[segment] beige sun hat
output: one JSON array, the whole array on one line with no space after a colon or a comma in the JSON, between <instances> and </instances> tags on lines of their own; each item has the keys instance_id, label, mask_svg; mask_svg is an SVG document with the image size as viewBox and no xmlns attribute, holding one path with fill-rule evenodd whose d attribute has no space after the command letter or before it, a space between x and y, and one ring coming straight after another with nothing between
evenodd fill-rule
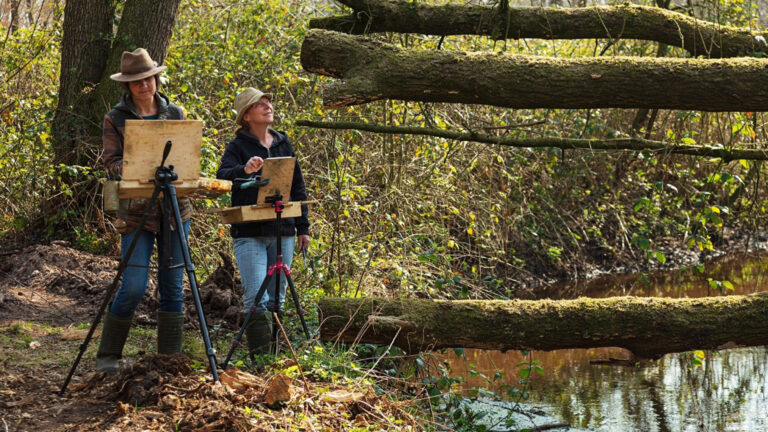
<instances>
[{"instance_id":1,"label":"beige sun hat","mask_svg":"<svg viewBox=\"0 0 768 432\"><path fill-rule=\"evenodd\" d=\"M237 113L236 122L239 126L244 115L250 107L258 102L263 97L267 97L271 102L274 96L270 93L265 93L255 88L249 87L238 94L235 98L234 103L234 107Z\"/></svg>"},{"instance_id":2,"label":"beige sun hat","mask_svg":"<svg viewBox=\"0 0 768 432\"><path fill-rule=\"evenodd\" d=\"M138 48L132 52L124 51L121 58L121 72L110 76L112 80L120 82L128 82L143 79L163 72L167 66L157 66L156 62L152 60L147 51L143 48Z\"/></svg>"}]
</instances>

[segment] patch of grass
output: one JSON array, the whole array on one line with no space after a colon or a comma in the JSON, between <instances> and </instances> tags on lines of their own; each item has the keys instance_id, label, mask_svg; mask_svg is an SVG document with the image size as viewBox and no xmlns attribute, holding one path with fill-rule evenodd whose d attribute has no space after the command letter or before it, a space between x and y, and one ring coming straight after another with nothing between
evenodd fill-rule
<instances>
[{"instance_id":1,"label":"patch of grass","mask_svg":"<svg viewBox=\"0 0 768 432\"><path fill-rule=\"evenodd\" d=\"M152 326L148 327L138 326L132 326L123 351L123 356L136 356L143 353L157 352L157 336L156 327Z\"/></svg>"},{"instance_id":2,"label":"patch of grass","mask_svg":"<svg viewBox=\"0 0 768 432\"><path fill-rule=\"evenodd\" d=\"M0 344L4 348L0 353L0 362L6 367L18 370L33 369L41 367L59 367L71 365L78 352L80 341L66 341L59 339L58 335L63 331L64 327L55 326L45 323L38 323L22 321L17 321L6 327L0 327ZM86 357L90 354L91 359L95 354L95 348L89 347ZM33 349L30 345L33 342L38 342Z\"/></svg>"}]
</instances>

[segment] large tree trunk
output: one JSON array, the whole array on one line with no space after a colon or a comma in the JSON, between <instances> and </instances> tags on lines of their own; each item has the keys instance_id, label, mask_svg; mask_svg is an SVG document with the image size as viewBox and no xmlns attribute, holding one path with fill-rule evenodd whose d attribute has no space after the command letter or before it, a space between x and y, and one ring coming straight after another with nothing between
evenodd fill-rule
<instances>
[{"instance_id":1,"label":"large tree trunk","mask_svg":"<svg viewBox=\"0 0 768 432\"><path fill-rule=\"evenodd\" d=\"M153 59L161 66L166 57L181 0L131 0L126 3L117 32L114 39L104 73L94 96L94 103L96 110L94 117L101 119L106 112L118 101L124 90L120 85L109 78L110 75L119 72L122 51L131 51L139 47L145 48Z\"/></svg>"},{"instance_id":2,"label":"large tree trunk","mask_svg":"<svg viewBox=\"0 0 768 432\"><path fill-rule=\"evenodd\" d=\"M338 0L354 9L351 15L312 19L309 27L355 34L378 32L418 33L432 35L453 35L466 34L487 35L496 39L540 38L545 39L633 39L654 41L683 48L693 56L718 57L736 57L768 52L768 32L756 32L700 20L678 13L654 7L625 4L620 6L601 6L582 8L512 7L503 12L497 7L478 5L429 5L399 0Z\"/></svg>"},{"instance_id":3,"label":"large tree trunk","mask_svg":"<svg viewBox=\"0 0 768 432\"><path fill-rule=\"evenodd\" d=\"M725 59L715 60L623 57L567 59L493 53L471 53L456 51L409 50L357 36L322 30L310 30L302 44L301 63L307 71L344 79L327 86L323 102L330 107L365 103L381 99L494 105L515 108L652 108L711 111L768 111L768 60L753 58Z\"/></svg>"},{"instance_id":4,"label":"large tree trunk","mask_svg":"<svg viewBox=\"0 0 768 432\"><path fill-rule=\"evenodd\" d=\"M60 85L57 110L53 124L53 135L57 142L55 149L56 162L68 165L86 162L79 151L82 144L87 143L90 134L100 126L96 119L91 117L91 104L88 97L90 89L102 80L111 44L113 11L110 2L102 0L68 0L65 5L61 51Z\"/></svg>"},{"instance_id":5,"label":"large tree trunk","mask_svg":"<svg viewBox=\"0 0 768 432\"><path fill-rule=\"evenodd\" d=\"M696 349L723 349L739 345L752 346L768 344L768 292L751 295L685 299L621 297L598 299L581 298L574 300L450 301L324 298L319 303L322 340L387 344L393 343L409 352L455 347L502 350L519 349L548 350L571 348L620 347L628 349L640 358L656 358L666 353L686 351Z\"/></svg>"},{"instance_id":6,"label":"large tree trunk","mask_svg":"<svg viewBox=\"0 0 768 432\"><path fill-rule=\"evenodd\" d=\"M166 55L179 6L180 0L129 0L125 2L117 33L113 35L113 24L114 12L111 8L111 2L100 0L70 0L66 2L62 41L59 103L53 125L56 142L56 163L91 165L99 151L102 120L105 113L117 102L123 88L109 79L110 75L119 71L120 59L123 51L143 46L158 63L162 63Z\"/></svg>"}]
</instances>

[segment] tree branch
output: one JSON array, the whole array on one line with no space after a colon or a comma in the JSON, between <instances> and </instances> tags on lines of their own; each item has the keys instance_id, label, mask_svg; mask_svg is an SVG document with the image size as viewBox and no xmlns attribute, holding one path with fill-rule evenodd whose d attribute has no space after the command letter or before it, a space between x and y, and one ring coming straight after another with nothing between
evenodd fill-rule
<instances>
[{"instance_id":1,"label":"tree branch","mask_svg":"<svg viewBox=\"0 0 768 432\"><path fill-rule=\"evenodd\" d=\"M598 150L625 150L662 152L707 157L715 157L720 158L727 162L734 160L768 160L768 152L761 150L720 148L712 146L699 146L679 144L672 144L635 137L615 139L582 139L550 137L520 139L507 137L498 137L471 132L460 132L434 128L390 126L352 122L329 122L305 120L298 120L295 124L299 126L329 129L351 129L384 134L417 135L430 136L461 141L467 141L522 148L548 148Z\"/></svg>"},{"instance_id":2,"label":"tree branch","mask_svg":"<svg viewBox=\"0 0 768 432\"><path fill-rule=\"evenodd\" d=\"M384 32L416 33L441 36L466 34L485 35L495 39L539 38L544 39L583 39L616 38L654 41L686 49L692 56L719 57L732 57L753 55L757 53L768 53L768 32L757 32L701 20L683 14L654 7L626 4L618 6L602 6L575 8L515 7L503 9L497 7L480 5L426 5L403 0L338 0L355 11L350 15L311 19L309 27L353 34Z\"/></svg>"}]
</instances>

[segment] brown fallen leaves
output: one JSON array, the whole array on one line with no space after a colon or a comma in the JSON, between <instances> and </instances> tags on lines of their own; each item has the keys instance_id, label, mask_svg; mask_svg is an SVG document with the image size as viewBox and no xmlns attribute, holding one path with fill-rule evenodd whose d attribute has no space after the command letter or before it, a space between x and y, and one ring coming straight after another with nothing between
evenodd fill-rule
<instances>
[{"instance_id":1,"label":"brown fallen leaves","mask_svg":"<svg viewBox=\"0 0 768 432\"><path fill-rule=\"evenodd\" d=\"M326 383L296 383L296 379L280 373L270 377L257 376L238 369L230 369L220 373L220 383L213 383L211 376L192 371L186 358L182 355L169 356L149 355L120 374L110 396L119 399L118 405L111 416L80 427L85 431L132 431L179 430L190 431L323 431L368 430L411 431L420 430L416 419L403 408L402 404L375 394L371 389L364 387L351 390L345 386Z\"/></svg>"}]
</instances>

